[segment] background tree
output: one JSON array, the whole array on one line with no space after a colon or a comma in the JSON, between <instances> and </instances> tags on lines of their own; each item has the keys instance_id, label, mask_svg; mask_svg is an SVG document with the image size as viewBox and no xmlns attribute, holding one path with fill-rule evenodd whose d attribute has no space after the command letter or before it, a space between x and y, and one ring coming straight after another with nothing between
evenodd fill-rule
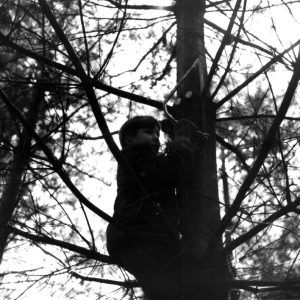
<instances>
[{"instance_id":1,"label":"background tree","mask_svg":"<svg viewBox=\"0 0 300 300\"><path fill-rule=\"evenodd\" d=\"M48 296L80 299L104 297L108 299L133 298L140 296L136 283L105 254L104 229L110 218L115 189L113 156L119 163L125 164L110 132L115 132L128 116L146 112L162 118L163 101L188 69L197 62L171 99L167 110L175 119L190 118L208 137L201 152L195 181L193 202L195 206L190 218L210 225L211 250L206 260L188 272L194 272L194 284L200 287L195 299L227 299L227 288L232 299L238 299L238 290L244 290L240 298L251 299L252 295L271 297L274 290L282 298L296 293L299 288L298 239L299 169L299 122L296 90L299 78L298 37L290 36L281 22L285 14L289 17L284 21L296 27L300 20L296 13L299 9L299 1L178 1L159 6L153 1L146 5L125 1L27 1L1 1L1 140L1 209L12 199L11 211L0 209L1 230L7 225L11 234L2 263L2 294L13 299L24 297L35 289ZM7 240L2 239L0 245L3 250ZM16 166L18 154L23 163ZM188 227L192 236L195 229ZM11 283L18 283L18 290Z\"/></svg>"}]
</instances>

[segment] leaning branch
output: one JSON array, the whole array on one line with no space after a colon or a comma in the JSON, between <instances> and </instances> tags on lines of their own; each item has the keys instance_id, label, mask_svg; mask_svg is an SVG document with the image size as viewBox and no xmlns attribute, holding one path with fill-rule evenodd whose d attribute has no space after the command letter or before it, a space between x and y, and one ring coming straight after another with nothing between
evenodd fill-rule
<instances>
[{"instance_id":1,"label":"leaning branch","mask_svg":"<svg viewBox=\"0 0 300 300\"><path fill-rule=\"evenodd\" d=\"M116 1L112 0L106 0L110 3L116 7L116 8L121 9L127 9L144 10L159 10L172 11L174 10L174 6L166 6L142 5L124 5Z\"/></svg>"},{"instance_id":2,"label":"leaning branch","mask_svg":"<svg viewBox=\"0 0 300 300\"><path fill-rule=\"evenodd\" d=\"M8 226L10 231L15 234L23 237L32 241L45 244L57 246L83 255L89 259L93 259L105 263L112 264L116 264L118 263L109 256L100 253L93 250L90 250L67 242L52 238L49 237L44 235L37 235L26 232L12 226Z\"/></svg>"},{"instance_id":3,"label":"leaning branch","mask_svg":"<svg viewBox=\"0 0 300 300\"><path fill-rule=\"evenodd\" d=\"M234 35L235 34L230 34L229 37L230 40L236 41L241 44L249 47L254 48L258 50L271 56L275 55L273 54L275 53L262 47L253 43L244 40L238 36ZM206 24L216 30L224 34L226 34L226 30L225 30L214 23L206 19L204 19L205 24Z\"/></svg>"},{"instance_id":4,"label":"leaning branch","mask_svg":"<svg viewBox=\"0 0 300 300\"><path fill-rule=\"evenodd\" d=\"M236 154L237 157L240 161L247 172L249 172L250 168L246 162L246 161L243 155L239 150L238 148L231 144L225 141L221 136L217 135L216 136L216 141L222 145L227 149Z\"/></svg>"}]
</instances>

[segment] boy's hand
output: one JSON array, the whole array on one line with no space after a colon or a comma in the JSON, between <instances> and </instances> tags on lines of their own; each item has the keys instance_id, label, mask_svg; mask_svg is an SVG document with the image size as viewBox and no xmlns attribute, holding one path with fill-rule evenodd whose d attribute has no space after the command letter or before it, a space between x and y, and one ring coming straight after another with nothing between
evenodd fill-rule
<instances>
[{"instance_id":1,"label":"boy's hand","mask_svg":"<svg viewBox=\"0 0 300 300\"><path fill-rule=\"evenodd\" d=\"M173 122L169 119L165 119L161 121L160 120L161 129L163 132L169 136L172 141L174 138L174 122Z\"/></svg>"},{"instance_id":2,"label":"boy's hand","mask_svg":"<svg viewBox=\"0 0 300 300\"><path fill-rule=\"evenodd\" d=\"M174 129L175 140L178 141L183 141L191 143L194 145L198 145L199 147L199 143L203 142L208 139L208 134L203 132L199 131L196 125L191 121L185 119L181 119L178 123L175 124Z\"/></svg>"},{"instance_id":3,"label":"boy's hand","mask_svg":"<svg viewBox=\"0 0 300 300\"><path fill-rule=\"evenodd\" d=\"M181 142L181 141L190 143L196 141L198 141L197 142L206 140L208 138L208 134L202 132L198 130L196 125L191 121L186 119L182 119L176 123L175 123L168 119L166 119L161 121L161 128L164 133L168 134L171 140L175 140L179 142Z\"/></svg>"},{"instance_id":4,"label":"boy's hand","mask_svg":"<svg viewBox=\"0 0 300 300\"><path fill-rule=\"evenodd\" d=\"M177 123L175 124L174 129L175 140L184 140L191 141L191 140L193 136L197 131L197 129L196 125L192 122L188 120L184 119L182 119Z\"/></svg>"}]
</instances>

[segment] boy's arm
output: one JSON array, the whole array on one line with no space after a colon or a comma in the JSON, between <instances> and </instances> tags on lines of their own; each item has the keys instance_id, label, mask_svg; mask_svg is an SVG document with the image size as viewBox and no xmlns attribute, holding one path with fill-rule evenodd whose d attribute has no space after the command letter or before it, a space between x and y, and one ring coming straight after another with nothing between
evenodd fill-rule
<instances>
[{"instance_id":1,"label":"boy's arm","mask_svg":"<svg viewBox=\"0 0 300 300\"><path fill-rule=\"evenodd\" d=\"M177 160L181 163L188 164L194 164L197 154L200 150L200 145L204 142L207 137L197 129L196 125L192 122L188 120L183 119L178 122L174 124L167 123L170 121L162 121L162 130L169 135L171 141L167 146L166 152L167 152L169 156L173 156L173 159ZM166 130L166 123L168 127Z\"/></svg>"},{"instance_id":2,"label":"boy's arm","mask_svg":"<svg viewBox=\"0 0 300 300\"><path fill-rule=\"evenodd\" d=\"M193 147L194 148L199 148L199 145L205 141L208 137L208 134L202 132L198 130L197 126L191 121L186 119L182 119L179 121L175 123L167 119L161 121L161 127L162 131L168 135L171 141L175 141L178 143L190 143Z\"/></svg>"}]
</instances>

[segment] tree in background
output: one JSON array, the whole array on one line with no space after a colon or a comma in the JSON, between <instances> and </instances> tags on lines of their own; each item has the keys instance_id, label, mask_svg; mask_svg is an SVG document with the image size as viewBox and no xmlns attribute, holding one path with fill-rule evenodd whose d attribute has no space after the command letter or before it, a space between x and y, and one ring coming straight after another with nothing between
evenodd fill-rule
<instances>
[{"instance_id":1,"label":"tree in background","mask_svg":"<svg viewBox=\"0 0 300 300\"><path fill-rule=\"evenodd\" d=\"M297 157L299 134L298 104L296 93L300 72L298 53L299 36L287 38L281 21L285 13L288 17L285 21L297 24L298 1L212 1L180 0L160 6L154 2L143 5L127 1L20 1L1 1L1 134L1 196L0 213L2 250L6 246L2 264L2 294L14 300L32 290L48 286L52 296L81 299L103 297L133 299L140 296L136 283L105 252L104 229L111 220L108 206L112 208L114 184L112 156L120 163L124 162L112 135L127 116L147 112L163 118L163 109L174 119L190 118L207 137L199 158L192 201L196 204L190 218L209 225L211 246L207 259L199 264L193 277L200 293L194 299L249 299L253 296L273 297L271 293L294 295L299 288L298 240L299 164ZM32 264L31 256L42 252L41 261ZM16 291L10 281L20 284ZM169 93L177 84L177 94ZM21 264L17 269L14 258ZM187 229L194 235L193 227Z\"/></svg>"}]
</instances>

